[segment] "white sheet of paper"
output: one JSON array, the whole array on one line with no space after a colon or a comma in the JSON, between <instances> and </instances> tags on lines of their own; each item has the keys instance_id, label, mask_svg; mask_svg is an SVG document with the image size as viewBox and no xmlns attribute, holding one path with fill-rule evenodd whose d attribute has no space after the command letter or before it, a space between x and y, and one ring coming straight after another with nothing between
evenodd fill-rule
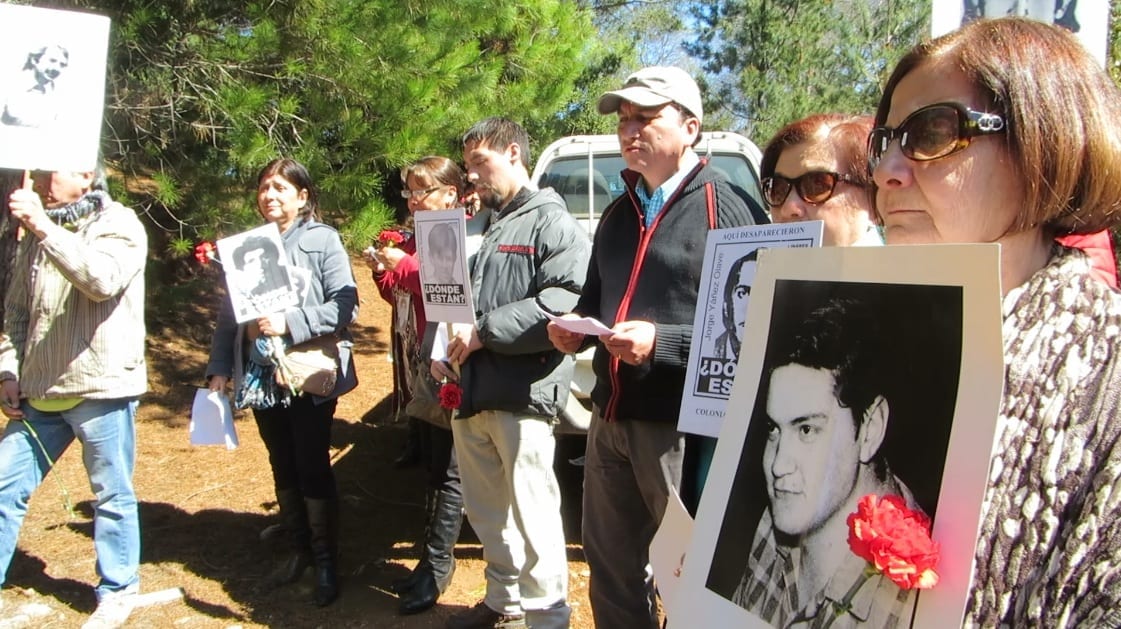
<instances>
[{"instance_id":1,"label":"white sheet of paper","mask_svg":"<svg viewBox=\"0 0 1121 629\"><path fill-rule=\"evenodd\" d=\"M560 317L543 310L548 318L564 329L571 332L595 336L613 334L613 330L595 318L587 317L582 317L578 319L564 319Z\"/></svg>"},{"instance_id":2,"label":"white sheet of paper","mask_svg":"<svg viewBox=\"0 0 1121 629\"><path fill-rule=\"evenodd\" d=\"M197 388L193 404L189 429L191 445L223 445L228 449L236 449L239 444L233 420L232 409L228 398L225 394L204 388Z\"/></svg>"},{"instance_id":3,"label":"white sheet of paper","mask_svg":"<svg viewBox=\"0 0 1121 629\"><path fill-rule=\"evenodd\" d=\"M671 492L662 521L652 540L649 551L649 555L660 598L667 617L672 617L676 608L675 598L679 588L685 556L692 533L694 523L676 491L671 486Z\"/></svg>"},{"instance_id":4,"label":"white sheet of paper","mask_svg":"<svg viewBox=\"0 0 1121 629\"><path fill-rule=\"evenodd\" d=\"M449 341L448 327L446 323L440 323L437 328L430 357L432 360L447 361L447 348Z\"/></svg>"}]
</instances>

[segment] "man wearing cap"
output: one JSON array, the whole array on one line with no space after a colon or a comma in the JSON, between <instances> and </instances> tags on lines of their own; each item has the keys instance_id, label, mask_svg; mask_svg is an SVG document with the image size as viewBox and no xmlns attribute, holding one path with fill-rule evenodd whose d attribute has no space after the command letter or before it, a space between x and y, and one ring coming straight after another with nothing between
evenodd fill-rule
<instances>
[{"instance_id":1,"label":"man wearing cap","mask_svg":"<svg viewBox=\"0 0 1121 629\"><path fill-rule=\"evenodd\" d=\"M680 489L685 440L675 428L683 390L707 230L754 224L747 203L692 150L699 137L703 110L699 89L688 73L674 67L649 67L632 74L621 89L604 94L597 103L600 114L617 113L620 148L627 167L622 174L627 192L605 209L593 243L592 256L582 294L572 316L592 316L612 326L612 333L599 336L593 365L598 379L591 396L596 407L589 432L585 470L583 544L591 573L589 594L597 627L658 628L657 610L647 550L664 512L671 487ZM574 352L597 341L549 324L550 339L561 351Z\"/></svg>"},{"instance_id":2,"label":"man wearing cap","mask_svg":"<svg viewBox=\"0 0 1121 629\"><path fill-rule=\"evenodd\" d=\"M83 460L95 498L93 534L99 580L95 592L99 604L83 628L101 629L123 625L137 600L141 544L138 505L133 483L136 454L134 421L140 395L147 391L144 312L144 271L147 258L147 234L134 211L111 199L98 172L40 172L35 175L33 189L16 190L9 196L9 212L25 232L19 244L6 297L4 325L8 338L0 338L0 411L10 420L0 439L0 586L4 583L31 495L75 438L81 443Z\"/></svg>"}]
</instances>

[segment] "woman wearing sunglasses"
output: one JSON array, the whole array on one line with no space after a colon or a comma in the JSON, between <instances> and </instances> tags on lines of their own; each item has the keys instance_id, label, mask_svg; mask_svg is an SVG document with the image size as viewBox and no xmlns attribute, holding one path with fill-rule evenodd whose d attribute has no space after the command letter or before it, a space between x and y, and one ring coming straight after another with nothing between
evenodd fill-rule
<instances>
[{"instance_id":1,"label":"woman wearing sunglasses","mask_svg":"<svg viewBox=\"0 0 1121 629\"><path fill-rule=\"evenodd\" d=\"M999 242L1001 246L1005 388L975 557L973 582L966 613L967 626L1118 626L1121 622L1121 498L1121 424L1119 420L1121 296L1092 278L1085 254L1054 243L1055 235L1091 233L1117 224L1121 207L1121 94L1106 74L1072 36L1056 27L1017 18L973 22L958 31L917 46L902 59L887 82L869 144L877 210L885 225L887 244Z\"/></svg>"},{"instance_id":2,"label":"woman wearing sunglasses","mask_svg":"<svg viewBox=\"0 0 1121 629\"><path fill-rule=\"evenodd\" d=\"M828 246L881 245L882 241L874 222L870 196L871 178L868 172L866 149L867 137L873 126L871 117L840 114L818 114L790 123L774 136L764 150L761 163L762 186L764 198L770 207L773 221L777 223L819 220L824 222L823 245Z\"/></svg>"},{"instance_id":3,"label":"woman wearing sunglasses","mask_svg":"<svg viewBox=\"0 0 1121 629\"><path fill-rule=\"evenodd\" d=\"M394 355L398 357L398 377L409 400L405 409L410 421L410 433L415 430L420 459L427 471L426 516L421 559L410 574L392 584L391 589L400 596L399 610L405 614L419 613L432 607L450 583L455 568L453 551L462 525L463 504L458 466L454 454L449 412L441 407L434 394L437 386L429 374L431 341L424 343L428 331L428 339L433 338L435 322L429 327L424 314L415 239L411 237L398 246L384 246L369 251L367 257L382 297L393 306ZM404 196L411 214L421 211L457 208L467 184L465 172L455 163L445 157L427 156L401 169Z\"/></svg>"}]
</instances>

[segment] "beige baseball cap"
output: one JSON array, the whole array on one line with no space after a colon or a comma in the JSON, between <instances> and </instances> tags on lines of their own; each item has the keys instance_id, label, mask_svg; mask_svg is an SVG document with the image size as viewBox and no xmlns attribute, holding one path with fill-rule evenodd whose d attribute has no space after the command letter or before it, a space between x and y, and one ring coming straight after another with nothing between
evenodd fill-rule
<instances>
[{"instance_id":1,"label":"beige baseball cap","mask_svg":"<svg viewBox=\"0 0 1121 629\"><path fill-rule=\"evenodd\" d=\"M600 114L609 114L617 112L624 100L641 107L655 107L674 102L688 110L701 121L703 117L703 107L699 88L693 78L686 72L680 68L668 66L650 66L642 69L630 75L621 89L607 92L600 97L597 107Z\"/></svg>"}]
</instances>

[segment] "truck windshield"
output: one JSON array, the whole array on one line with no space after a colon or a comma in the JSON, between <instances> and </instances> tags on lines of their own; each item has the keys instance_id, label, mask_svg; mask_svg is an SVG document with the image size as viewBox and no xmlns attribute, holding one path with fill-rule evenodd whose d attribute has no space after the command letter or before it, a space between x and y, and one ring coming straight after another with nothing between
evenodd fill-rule
<instances>
[{"instance_id":1,"label":"truck windshield","mask_svg":"<svg viewBox=\"0 0 1121 629\"><path fill-rule=\"evenodd\" d=\"M595 155L592 162L594 170L592 177L588 176L588 155L577 155L558 158L550 164L538 183L539 187L551 187L564 197L570 212L578 218L588 220L598 217L613 199L624 193L624 185L620 173L625 167L622 157L618 154L610 156ZM732 184L763 204L758 178L750 162L741 154L730 154L714 153L709 156L710 164Z\"/></svg>"}]
</instances>

